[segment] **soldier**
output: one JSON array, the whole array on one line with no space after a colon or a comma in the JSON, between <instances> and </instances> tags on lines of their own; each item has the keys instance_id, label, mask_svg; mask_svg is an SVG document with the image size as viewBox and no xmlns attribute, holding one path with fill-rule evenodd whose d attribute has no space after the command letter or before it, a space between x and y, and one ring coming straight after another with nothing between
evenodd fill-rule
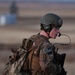
<instances>
[{"instance_id":1,"label":"soldier","mask_svg":"<svg viewBox=\"0 0 75 75\"><path fill-rule=\"evenodd\" d=\"M13 1L10 7L10 11L9 9L10 14L14 14L18 15L18 8L16 4L16 1Z\"/></svg>"},{"instance_id":2,"label":"soldier","mask_svg":"<svg viewBox=\"0 0 75 75\"><path fill-rule=\"evenodd\" d=\"M26 48L27 48L28 52L29 51L26 61L25 61L21 70L22 75L26 75L24 74L27 73L27 75L56 75L60 73L61 71L62 70L60 65L53 63L54 55L54 51L52 47L53 47L51 43L49 41L50 38L55 39L60 32L60 28L62 25L62 20L58 15L51 13L49 13L47 14L42 17L40 25L41 25L41 30L39 34L31 36L30 38L33 42L34 43L29 43Z\"/></svg>"}]
</instances>

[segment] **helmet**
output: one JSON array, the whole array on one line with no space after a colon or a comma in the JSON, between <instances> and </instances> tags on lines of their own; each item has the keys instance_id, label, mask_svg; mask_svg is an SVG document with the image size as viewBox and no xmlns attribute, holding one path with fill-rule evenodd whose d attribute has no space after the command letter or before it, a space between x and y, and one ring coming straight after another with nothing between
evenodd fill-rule
<instances>
[{"instance_id":1,"label":"helmet","mask_svg":"<svg viewBox=\"0 0 75 75\"><path fill-rule=\"evenodd\" d=\"M51 30L53 27L57 27L60 28L61 27L63 22L61 18L57 15L52 13L47 13L49 14L44 15L41 20L41 30L45 30L46 32L51 31Z\"/></svg>"}]
</instances>

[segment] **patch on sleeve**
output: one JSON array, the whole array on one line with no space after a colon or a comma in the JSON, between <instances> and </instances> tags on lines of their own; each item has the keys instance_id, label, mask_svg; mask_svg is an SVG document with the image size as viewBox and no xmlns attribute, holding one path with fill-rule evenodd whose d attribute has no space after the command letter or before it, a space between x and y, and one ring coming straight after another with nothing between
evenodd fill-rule
<instances>
[{"instance_id":1,"label":"patch on sleeve","mask_svg":"<svg viewBox=\"0 0 75 75\"><path fill-rule=\"evenodd\" d=\"M44 43L41 51L40 52L40 65L42 69L42 70L46 68L49 62L53 60L54 57L53 54L51 46L49 43Z\"/></svg>"},{"instance_id":2,"label":"patch on sleeve","mask_svg":"<svg viewBox=\"0 0 75 75\"><path fill-rule=\"evenodd\" d=\"M43 46L43 52L47 54L52 54L53 50L52 52L52 45L51 47L50 43L46 43L46 41Z\"/></svg>"}]
</instances>

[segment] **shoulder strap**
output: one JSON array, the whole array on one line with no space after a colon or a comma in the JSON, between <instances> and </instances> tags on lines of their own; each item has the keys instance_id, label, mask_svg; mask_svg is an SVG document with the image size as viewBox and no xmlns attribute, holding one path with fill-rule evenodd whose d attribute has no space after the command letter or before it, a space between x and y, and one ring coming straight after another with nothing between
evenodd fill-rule
<instances>
[{"instance_id":1,"label":"shoulder strap","mask_svg":"<svg viewBox=\"0 0 75 75\"><path fill-rule=\"evenodd\" d=\"M29 61L29 69L31 69L33 56L34 52L37 53L38 56L39 52L40 49L39 49L42 43L44 42L43 39L35 35L30 38L33 42L33 45L31 49L29 50L31 51L29 55L29 59L28 57Z\"/></svg>"},{"instance_id":2,"label":"shoulder strap","mask_svg":"<svg viewBox=\"0 0 75 75\"><path fill-rule=\"evenodd\" d=\"M28 55L29 58L28 58L30 62L29 63L29 69L31 69L32 60L34 51L38 53L39 55L39 50L41 49L39 49L42 43L47 40L48 39L46 39L43 37L39 35L34 35L28 39L24 39L22 45L27 51L28 49L28 53L29 57Z\"/></svg>"}]
</instances>

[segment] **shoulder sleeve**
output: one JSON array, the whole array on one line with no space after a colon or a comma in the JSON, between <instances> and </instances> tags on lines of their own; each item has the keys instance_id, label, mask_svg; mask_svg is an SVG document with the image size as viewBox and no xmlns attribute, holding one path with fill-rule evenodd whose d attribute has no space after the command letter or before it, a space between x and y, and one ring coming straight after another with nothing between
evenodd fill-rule
<instances>
[{"instance_id":1,"label":"shoulder sleeve","mask_svg":"<svg viewBox=\"0 0 75 75\"><path fill-rule=\"evenodd\" d=\"M42 70L45 71L45 70L49 72L46 73L53 74L58 74L60 71L60 66L53 63L53 59L54 57L52 49L50 44L48 43L44 44L43 45L41 48L40 53L39 63Z\"/></svg>"},{"instance_id":2,"label":"shoulder sleeve","mask_svg":"<svg viewBox=\"0 0 75 75\"><path fill-rule=\"evenodd\" d=\"M42 69L45 69L49 62L53 60L54 57L53 54L50 44L45 42L41 47L40 54L39 60L40 58L39 62Z\"/></svg>"}]
</instances>

